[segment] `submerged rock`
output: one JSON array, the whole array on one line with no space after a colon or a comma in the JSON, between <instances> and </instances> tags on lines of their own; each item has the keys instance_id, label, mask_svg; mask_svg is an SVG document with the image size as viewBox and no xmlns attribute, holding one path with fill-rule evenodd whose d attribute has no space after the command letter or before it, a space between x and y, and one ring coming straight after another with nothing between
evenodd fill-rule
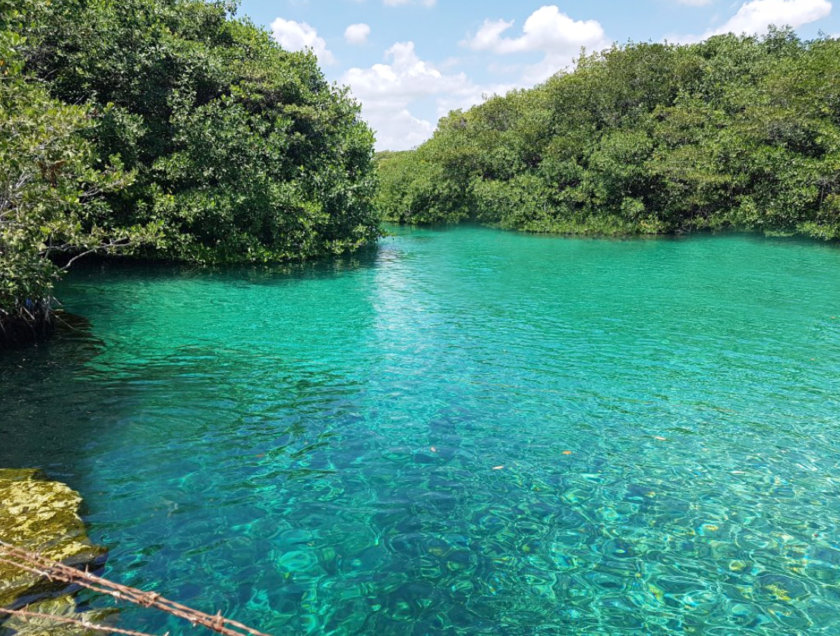
<instances>
[{"instance_id":1,"label":"submerged rock","mask_svg":"<svg viewBox=\"0 0 840 636\"><path fill-rule=\"evenodd\" d=\"M84 525L78 513L82 497L65 484L48 480L41 471L34 469L0 469L0 540L74 567L89 566L93 569L104 564L106 549L91 544L86 534ZM0 562L0 607L17 608L33 603L31 610L65 615L75 610L75 604L69 596L71 586L24 571L10 564ZM16 619L4 620L0 615L0 632L24 633L11 625ZM44 609L50 607L54 610L60 606L61 611L51 611Z\"/></svg>"},{"instance_id":2,"label":"submerged rock","mask_svg":"<svg viewBox=\"0 0 840 636\"><path fill-rule=\"evenodd\" d=\"M83 627L76 624L63 624L49 618L26 618L12 617L0 624L0 636L92 636L101 635L103 631ZM80 612L73 597L68 594L52 598L48 598L37 601L27 606L27 610L32 612L56 617L73 619L77 621L88 621L89 623L107 626L115 616L115 610L99 610Z\"/></svg>"}]
</instances>

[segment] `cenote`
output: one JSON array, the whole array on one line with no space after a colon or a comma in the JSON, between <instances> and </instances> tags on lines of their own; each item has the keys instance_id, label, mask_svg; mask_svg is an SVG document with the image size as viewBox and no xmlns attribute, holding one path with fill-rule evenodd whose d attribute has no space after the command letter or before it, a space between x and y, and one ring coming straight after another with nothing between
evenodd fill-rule
<instances>
[{"instance_id":1,"label":"cenote","mask_svg":"<svg viewBox=\"0 0 840 636\"><path fill-rule=\"evenodd\" d=\"M547 238L467 227L443 230L397 230L373 251L333 262L267 270L121 266L78 269L57 289L67 311L86 317L90 329L61 334L45 345L4 355L0 364L0 466L40 467L82 493L92 540L110 547L107 576L278 634L581 633L839 633L840 621L840 248L815 243L742 236L620 241ZM193 632L148 611L127 609L120 614L123 627L176 634Z\"/></svg>"}]
</instances>

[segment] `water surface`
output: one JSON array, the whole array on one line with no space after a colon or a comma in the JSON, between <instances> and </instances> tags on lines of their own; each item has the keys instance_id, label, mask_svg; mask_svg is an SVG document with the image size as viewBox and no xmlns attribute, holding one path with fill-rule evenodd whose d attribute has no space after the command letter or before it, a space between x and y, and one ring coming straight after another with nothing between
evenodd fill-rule
<instances>
[{"instance_id":1,"label":"water surface","mask_svg":"<svg viewBox=\"0 0 840 636\"><path fill-rule=\"evenodd\" d=\"M92 538L111 547L108 576L279 634L840 633L840 249L820 244L736 236L627 241L542 238L467 227L449 230L402 230L369 253L324 264L273 269L196 270L180 267L78 269L58 291L68 310L88 318L91 327L41 347L0 357L0 466L41 466L83 493ZM150 631L194 632L145 610L126 610L123 625Z\"/></svg>"}]
</instances>

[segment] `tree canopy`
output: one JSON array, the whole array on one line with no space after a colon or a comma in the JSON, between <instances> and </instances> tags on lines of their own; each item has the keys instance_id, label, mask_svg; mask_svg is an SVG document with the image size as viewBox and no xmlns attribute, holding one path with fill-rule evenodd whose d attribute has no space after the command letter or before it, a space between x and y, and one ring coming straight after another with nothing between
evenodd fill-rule
<instances>
[{"instance_id":1,"label":"tree canopy","mask_svg":"<svg viewBox=\"0 0 840 636\"><path fill-rule=\"evenodd\" d=\"M538 232L621 234L688 232L694 230L733 228L838 239L840 230L840 40L824 38L804 43L788 30L771 30L763 37L720 35L694 45L633 43L580 57L573 72L557 74L541 85L494 98L465 112L455 110L441 120L433 137L414 151L381 155L377 161L383 185L377 202L387 219L410 223L456 222L467 218L503 227Z\"/></svg>"},{"instance_id":2,"label":"tree canopy","mask_svg":"<svg viewBox=\"0 0 840 636\"><path fill-rule=\"evenodd\" d=\"M373 203L377 183L373 162L373 134L359 118L359 106L344 89L327 83L312 53L286 52L262 29L234 16L234 3L191 0L0 0L0 320L46 304L61 262L92 250L108 250L147 257L207 262L263 262L307 258L352 250L379 237L380 229Z\"/></svg>"}]
</instances>

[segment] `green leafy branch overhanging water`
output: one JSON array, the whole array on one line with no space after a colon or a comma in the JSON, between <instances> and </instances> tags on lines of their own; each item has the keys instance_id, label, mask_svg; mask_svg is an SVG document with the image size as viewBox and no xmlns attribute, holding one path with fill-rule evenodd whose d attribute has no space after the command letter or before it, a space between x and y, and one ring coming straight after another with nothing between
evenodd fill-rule
<instances>
[{"instance_id":1,"label":"green leafy branch overhanging water","mask_svg":"<svg viewBox=\"0 0 840 636\"><path fill-rule=\"evenodd\" d=\"M377 239L380 231L371 201L376 187L371 130L359 119L359 108L344 89L326 83L313 54L286 52L273 42L267 32L233 15L234 4L191 0L140 0L94 3L0 0L0 128L0 273L0 322L6 330L38 326L49 316L51 287L67 260L90 251L119 252L136 256L203 262L265 262L307 258L349 251Z\"/></svg>"}]
</instances>

